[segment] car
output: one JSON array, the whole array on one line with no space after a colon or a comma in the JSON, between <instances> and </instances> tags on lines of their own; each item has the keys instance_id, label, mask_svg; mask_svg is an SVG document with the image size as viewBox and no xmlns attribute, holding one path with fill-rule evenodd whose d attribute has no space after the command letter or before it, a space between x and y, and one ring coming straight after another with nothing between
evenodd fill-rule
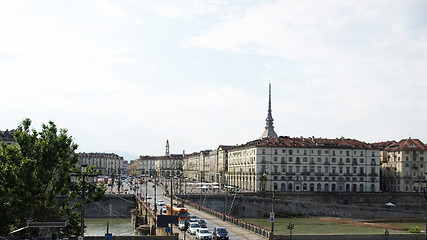
<instances>
[{"instance_id":1,"label":"car","mask_svg":"<svg viewBox=\"0 0 427 240\"><path fill-rule=\"evenodd\" d=\"M197 224L197 219L198 221L197 217L196 217L192 215L193 216L188 216L189 222L196 222Z\"/></svg>"},{"instance_id":2,"label":"car","mask_svg":"<svg viewBox=\"0 0 427 240\"><path fill-rule=\"evenodd\" d=\"M188 226L187 233L188 231L191 235L195 235L197 231L198 228L199 230L200 226L197 222L190 222L189 227Z\"/></svg>"},{"instance_id":3,"label":"car","mask_svg":"<svg viewBox=\"0 0 427 240\"><path fill-rule=\"evenodd\" d=\"M186 231L188 229L189 225L189 224L188 220L180 220L178 226L179 229L183 231Z\"/></svg>"},{"instance_id":4,"label":"car","mask_svg":"<svg viewBox=\"0 0 427 240\"><path fill-rule=\"evenodd\" d=\"M161 211L164 215L165 214L167 213L167 206L163 205L165 206L162 206Z\"/></svg>"},{"instance_id":5,"label":"car","mask_svg":"<svg viewBox=\"0 0 427 240\"><path fill-rule=\"evenodd\" d=\"M205 220L203 219L197 219L197 221L199 224L201 228L207 228L207 225Z\"/></svg>"},{"instance_id":6,"label":"car","mask_svg":"<svg viewBox=\"0 0 427 240\"><path fill-rule=\"evenodd\" d=\"M157 203L157 205L162 206L164 205L164 201L162 200L158 200Z\"/></svg>"},{"instance_id":7,"label":"car","mask_svg":"<svg viewBox=\"0 0 427 240\"><path fill-rule=\"evenodd\" d=\"M197 230L196 235L196 239L203 240L211 240L212 238L211 234L207 228L200 228L198 229Z\"/></svg>"},{"instance_id":8,"label":"car","mask_svg":"<svg viewBox=\"0 0 427 240\"><path fill-rule=\"evenodd\" d=\"M149 195L148 194L147 199L151 199L153 198Z\"/></svg>"},{"instance_id":9,"label":"car","mask_svg":"<svg viewBox=\"0 0 427 240\"><path fill-rule=\"evenodd\" d=\"M212 232L212 239L217 240L229 240L229 236L228 232L225 228L221 227L215 227Z\"/></svg>"}]
</instances>

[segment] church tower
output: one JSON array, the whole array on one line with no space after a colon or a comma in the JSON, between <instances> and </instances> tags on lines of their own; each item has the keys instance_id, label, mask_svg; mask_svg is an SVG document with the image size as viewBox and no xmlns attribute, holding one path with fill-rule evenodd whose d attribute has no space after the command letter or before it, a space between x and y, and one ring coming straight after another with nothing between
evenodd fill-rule
<instances>
[{"instance_id":1,"label":"church tower","mask_svg":"<svg viewBox=\"0 0 427 240\"><path fill-rule=\"evenodd\" d=\"M169 148L169 142L167 139L166 146L166 150L165 155L168 156L170 155Z\"/></svg>"},{"instance_id":2,"label":"church tower","mask_svg":"<svg viewBox=\"0 0 427 240\"><path fill-rule=\"evenodd\" d=\"M271 83L269 83L269 95L268 110L268 114L266 120L266 125L264 133L262 135L261 139L277 137L277 135L274 130L272 114L271 105Z\"/></svg>"}]
</instances>

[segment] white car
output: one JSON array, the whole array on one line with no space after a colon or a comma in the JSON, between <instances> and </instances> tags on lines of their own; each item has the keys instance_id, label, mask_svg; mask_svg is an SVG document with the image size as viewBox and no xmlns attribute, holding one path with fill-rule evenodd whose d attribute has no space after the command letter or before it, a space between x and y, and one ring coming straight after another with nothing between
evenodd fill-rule
<instances>
[{"instance_id":1,"label":"white car","mask_svg":"<svg viewBox=\"0 0 427 240\"><path fill-rule=\"evenodd\" d=\"M158 200L157 203L157 205L162 206L164 205L164 201L162 200Z\"/></svg>"},{"instance_id":2,"label":"white car","mask_svg":"<svg viewBox=\"0 0 427 240\"><path fill-rule=\"evenodd\" d=\"M196 235L196 239L203 240L210 240L212 239L212 235L211 234L207 228L201 228L197 229Z\"/></svg>"},{"instance_id":3,"label":"white car","mask_svg":"<svg viewBox=\"0 0 427 240\"><path fill-rule=\"evenodd\" d=\"M198 229L200 229L200 225L196 222L190 222L190 224L187 230L190 234L194 235L196 234Z\"/></svg>"}]
</instances>

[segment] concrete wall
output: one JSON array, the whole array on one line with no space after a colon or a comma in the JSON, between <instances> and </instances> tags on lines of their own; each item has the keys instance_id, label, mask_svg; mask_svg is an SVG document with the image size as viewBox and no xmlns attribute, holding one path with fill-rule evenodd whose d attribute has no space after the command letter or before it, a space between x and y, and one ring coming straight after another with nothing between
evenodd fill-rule
<instances>
[{"instance_id":1,"label":"concrete wall","mask_svg":"<svg viewBox=\"0 0 427 240\"><path fill-rule=\"evenodd\" d=\"M131 218L131 210L136 208L136 201L134 195L116 194L106 194L103 200L97 202L91 203L85 205L85 218L111 218L109 217L115 218L119 217L124 218Z\"/></svg>"},{"instance_id":2,"label":"concrete wall","mask_svg":"<svg viewBox=\"0 0 427 240\"><path fill-rule=\"evenodd\" d=\"M290 216L294 215L311 216L330 216L350 218L375 219L380 217L383 218L424 218L425 214L424 209L425 199L415 194L407 193L346 193L276 193L274 210L275 209L276 216ZM272 195L268 193L239 193L235 195L228 195L227 205L231 215L238 218L261 217L266 217L271 212L272 204ZM202 195L202 205L220 212L224 212L225 202L225 195ZM199 204L200 200L200 195L194 195L182 197ZM383 204L390 201L396 204L396 208L385 208Z\"/></svg>"},{"instance_id":3,"label":"concrete wall","mask_svg":"<svg viewBox=\"0 0 427 240\"><path fill-rule=\"evenodd\" d=\"M422 234L392 234L388 236L384 235L294 235L292 236L292 240L421 240L426 238L426 235ZM291 238L288 236L274 236L274 238L272 239L279 240L287 240Z\"/></svg>"}]
</instances>

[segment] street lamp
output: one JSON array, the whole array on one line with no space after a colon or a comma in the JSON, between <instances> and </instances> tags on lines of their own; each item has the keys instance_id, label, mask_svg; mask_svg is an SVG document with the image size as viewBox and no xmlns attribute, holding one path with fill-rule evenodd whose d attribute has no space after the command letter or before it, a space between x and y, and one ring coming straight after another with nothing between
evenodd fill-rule
<instances>
[{"instance_id":1,"label":"street lamp","mask_svg":"<svg viewBox=\"0 0 427 240\"><path fill-rule=\"evenodd\" d=\"M84 204L85 202L86 182L91 183L93 183L97 181L97 175L95 174L87 174L87 164L81 164L81 179L82 183L81 190L81 199L82 203L81 212L81 238L84 239L84 226L85 228L84 221ZM80 182L79 181L79 176L73 173L70 177L71 182L76 183Z\"/></svg>"}]
</instances>

